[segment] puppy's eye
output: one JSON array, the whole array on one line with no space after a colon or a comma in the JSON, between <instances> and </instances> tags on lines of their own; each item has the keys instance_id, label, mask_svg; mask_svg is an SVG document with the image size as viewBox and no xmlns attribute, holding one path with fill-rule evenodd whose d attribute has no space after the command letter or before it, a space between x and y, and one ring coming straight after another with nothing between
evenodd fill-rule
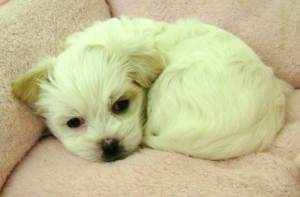
<instances>
[{"instance_id":1,"label":"puppy's eye","mask_svg":"<svg viewBox=\"0 0 300 197\"><path fill-rule=\"evenodd\" d=\"M81 126L84 122L84 120L82 118L78 117L73 117L75 118L71 118L71 119L66 122L68 123L66 123L68 127L73 128L77 128Z\"/></svg>"},{"instance_id":2,"label":"puppy's eye","mask_svg":"<svg viewBox=\"0 0 300 197\"><path fill-rule=\"evenodd\" d=\"M112 112L116 114L123 112L124 112L128 109L129 105L130 104L129 99L122 99L124 100L119 100L113 104L112 108Z\"/></svg>"}]
</instances>

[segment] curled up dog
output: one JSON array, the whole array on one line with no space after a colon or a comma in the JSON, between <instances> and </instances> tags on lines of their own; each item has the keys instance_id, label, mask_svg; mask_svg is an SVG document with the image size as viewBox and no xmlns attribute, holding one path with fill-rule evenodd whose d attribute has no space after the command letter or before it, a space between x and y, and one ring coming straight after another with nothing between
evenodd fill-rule
<instances>
[{"instance_id":1,"label":"curled up dog","mask_svg":"<svg viewBox=\"0 0 300 197\"><path fill-rule=\"evenodd\" d=\"M65 49L56 57L43 60L31 70L17 78L12 84L12 89L15 96L33 108L37 114L45 118L47 126L69 151L85 159L93 161L111 161L123 158L135 151L141 143L153 148L180 153L200 158L215 160L231 158L263 150L268 147L284 124L285 117L286 97L291 88L288 84L275 76L271 68L266 66L250 48L235 36L221 29L193 20L181 20L174 23L168 23L139 18L120 17L96 23L84 31L73 34L65 41Z\"/></svg>"}]
</instances>

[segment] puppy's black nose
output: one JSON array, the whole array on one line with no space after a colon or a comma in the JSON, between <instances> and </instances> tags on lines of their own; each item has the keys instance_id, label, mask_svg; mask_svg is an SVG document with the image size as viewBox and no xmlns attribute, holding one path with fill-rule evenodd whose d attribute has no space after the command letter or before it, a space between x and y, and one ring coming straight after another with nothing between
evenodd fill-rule
<instances>
[{"instance_id":1,"label":"puppy's black nose","mask_svg":"<svg viewBox=\"0 0 300 197\"><path fill-rule=\"evenodd\" d=\"M101 141L102 157L105 161L112 161L123 158L122 153L122 147L121 147L118 139L112 138L106 138Z\"/></svg>"}]
</instances>

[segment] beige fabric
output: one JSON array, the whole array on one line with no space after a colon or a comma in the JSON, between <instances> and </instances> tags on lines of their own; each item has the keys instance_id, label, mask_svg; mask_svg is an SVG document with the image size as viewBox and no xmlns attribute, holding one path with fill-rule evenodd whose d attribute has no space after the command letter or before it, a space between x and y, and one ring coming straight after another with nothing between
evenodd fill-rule
<instances>
[{"instance_id":1,"label":"beige fabric","mask_svg":"<svg viewBox=\"0 0 300 197\"><path fill-rule=\"evenodd\" d=\"M5 3L9 0L0 0L0 5Z\"/></svg>"},{"instance_id":2,"label":"beige fabric","mask_svg":"<svg viewBox=\"0 0 300 197\"><path fill-rule=\"evenodd\" d=\"M178 18L187 17L195 17L207 23L219 26L237 35L251 46L256 51L266 64L275 68L276 72L280 77L285 79L292 83L295 87L300 87L300 57L299 53L300 49L300 1L296 0L253 0L249 1L243 0L229 0L225 1L213 0L165 0L161 1L145 0L109 0L113 15L123 15L149 17L157 19L170 21Z\"/></svg>"},{"instance_id":3,"label":"beige fabric","mask_svg":"<svg viewBox=\"0 0 300 197\"><path fill-rule=\"evenodd\" d=\"M272 147L264 153L254 154L229 161L215 162L190 158L179 154L163 152L147 149L143 149L123 160L111 163L90 163L68 153L59 142L52 138L43 140L37 145L14 171L3 191L3 197L33 196L54 197L70 196L74 197L125 196L136 197L147 196L196 196L214 197L218 196L231 197L237 196L248 197L258 196L269 197L300 197L300 185L299 178L300 172L293 160L300 151L300 90L296 91L291 99L289 107L289 122L282 133Z\"/></svg>"},{"instance_id":4,"label":"beige fabric","mask_svg":"<svg viewBox=\"0 0 300 197\"><path fill-rule=\"evenodd\" d=\"M85 27L93 21L109 17L109 12L104 0L91 0L87 1L75 0L56 1L48 0L12 0L0 6L0 98L0 110L1 114L0 119L0 189L7 176L15 165L24 155L40 136L43 127L41 123L37 118L33 116L29 109L15 101L10 94L9 85L10 80L14 79L17 74L23 72L31 66L33 62L46 55L53 55L57 53L61 41L70 33Z\"/></svg>"}]
</instances>

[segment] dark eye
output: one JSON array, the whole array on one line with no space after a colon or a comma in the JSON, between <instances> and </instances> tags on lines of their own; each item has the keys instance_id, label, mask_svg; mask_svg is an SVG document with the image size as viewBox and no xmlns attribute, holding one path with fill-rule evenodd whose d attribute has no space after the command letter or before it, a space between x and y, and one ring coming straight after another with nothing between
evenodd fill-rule
<instances>
[{"instance_id":1,"label":"dark eye","mask_svg":"<svg viewBox=\"0 0 300 197\"><path fill-rule=\"evenodd\" d=\"M123 112L127 110L129 106L129 99L122 99L124 100L119 100L113 104L112 108L112 112L117 114Z\"/></svg>"},{"instance_id":2,"label":"dark eye","mask_svg":"<svg viewBox=\"0 0 300 197\"><path fill-rule=\"evenodd\" d=\"M75 118L71 118L71 119L67 121L67 126L71 128L77 128L81 126L84 122L84 120L82 118L78 117L73 117Z\"/></svg>"}]
</instances>

